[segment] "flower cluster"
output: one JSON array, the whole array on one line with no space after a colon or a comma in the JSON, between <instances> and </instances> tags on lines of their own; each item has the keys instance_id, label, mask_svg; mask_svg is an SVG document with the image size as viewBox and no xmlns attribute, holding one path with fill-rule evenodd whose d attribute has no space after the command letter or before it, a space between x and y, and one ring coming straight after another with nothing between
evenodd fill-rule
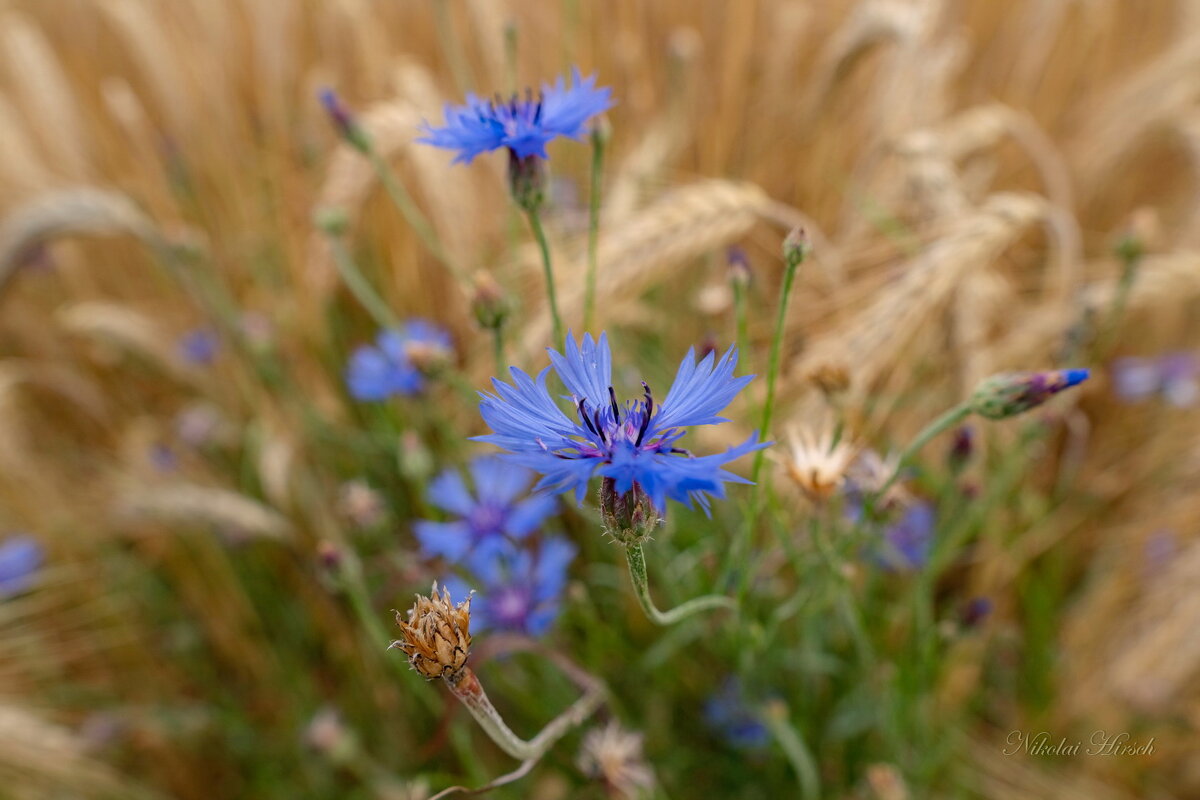
<instances>
[{"instance_id":1,"label":"flower cluster","mask_svg":"<svg viewBox=\"0 0 1200 800\"><path fill-rule=\"evenodd\" d=\"M443 558L468 570L472 577L469 581L452 574L442 582L453 598L465 598L475 589L474 614L478 630L491 629L538 635L545 633L557 615L559 600L566 583L568 567L576 552L575 546L560 538L542 538L538 543L527 539L558 506L554 495L526 493L534 476L530 471L508 464L493 455L474 459L469 468L474 490L469 489L458 471L447 470L430 483L427 494L431 503L452 516L447 522L419 521L414 529L424 555Z\"/></svg>"},{"instance_id":2,"label":"flower cluster","mask_svg":"<svg viewBox=\"0 0 1200 800\"><path fill-rule=\"evenodd\" d=\"M346 379L350 394L356 399L364 401L380 401L395 395L416 395L424 389L426 376L451 358L453 347L448 331L424 320L413 319L399 329L385 330L378 334L375 346L363 345L353 353L347 370Z\"/></svg>"},{"instance_id":3,"label":"flower cluster","mask_svg":"<svg viewBox=\"0 0 1200 800\"><path fill-rule=\"evenodd\" d=\"M545 384L549 366L535 379L516 367L511 368L512 384L493 379L495 394L482 393L481 414L494 433L478 438L510 452L509 460L543 474L537 488L562 492L573 491L580 502L594 473L610 481L613 498L640 491L660 514L665 512L667 498L692 506L697 503L707 510L708 496L724 497L724 483L748 483L744 479L721 468L730 461L766 446L755 436L719 455L697 456L678 446L687 426L715 424L726 420L718 415L754 376L734 377L737 349L731 347L718 361L712 353L697 363L693 350L686 355L665 398L657 404L650 388L644 381L642 399L619 403L612 382L611 353L604 333L597 342L588 334L578 343L568 336L564 355L549 349L550 362L569 392L575 419L569 418L553 401Z\"/></svg>"}]
</instances>

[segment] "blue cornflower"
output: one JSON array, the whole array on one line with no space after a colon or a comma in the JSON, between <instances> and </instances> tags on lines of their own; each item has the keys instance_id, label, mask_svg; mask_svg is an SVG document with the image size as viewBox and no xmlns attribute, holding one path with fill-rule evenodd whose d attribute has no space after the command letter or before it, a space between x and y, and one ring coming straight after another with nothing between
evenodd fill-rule
<instances>
[{"instance_id":1,"label":"blue cornflower","mask_svg":"<svg viewBox=\"0 0 1200 800\"><path fill-rule=\"evenodd\" d=\"M534 477L530 471L508 464L493 455L476 459L469 465L475 491L471 494L457 470L446 470L430 483L428 491L429 502L459 518L448 522L417 521L414 530L424 553L429 556L441 556L453 561L459 561L469 554L477 556L485 555L503 546L507 538L520 539L537 529L545 518L554 512L557 502L555 496L543 494L522 497Z\"/></svg>"},{"instance_id":2,"label":"blue cornflower","mask_svg":"<svg viewBox=\"0 0 1200 800\"><path fill-rule=\"evenodd\" d=\"M196 329L185 334L179 341L179 352L183 359L189 363L201 366L206 366L212 364L218 352L220 342L215 332L207 329Z\"/></svg>"},{"instance_id":3,"label":"blue cornflower","mask_svg":"<svg viewBox=\"0 0 1200 800\"><path fill-rule=\"evenodd\" d=\"M17 533L0 544L0 599L11 597L24 592L31 588L37 580L37 574L44 560L44 550L37 540L27 535Z\"/></svg>"},{"instance_id":4,"label":"blue cornflower","mask_svg":"<svg viewBox=\"0 0 1200 800\"><path fill-rule=\"evenodd\" d=\"M1134 357L1117 358L1111 365L1112 380L1115 392L1122 401L1134 403L1158 394L1173 405L1181 408L1195 406L1200 400L1200 360L1195 353L1183 351L1150 358Z\"/></svg>"},{"instance_id":5,"label":"blue cornflower","mask_svg":"<svg viewBox=\"0 0 1200 800\"><path fill-rule=\"evenodd\" d=\"M724 738L731 745L740 749L750 750L761 749L767 746L770 740L770 732L747 700L740 681L733 677L728 677L719 690L708 698L704 705L703 712L704 718L709 727Z\"/></svg>"},{"instance_id":6,"label":"blue cornflower","mask_svg":"<svg viewBox=\"0 0 1200 800\"><path fill-rule=\"evenodd\" d=\"M464 601L473 587L479 587L472 599L471 618L473 629L515 632L536 636L544 634L557 616L561 597L567 581L567 570L577 551L574 545L562 538L545 538L535 552L517 546L503 539L500 547L483 554L472 554L469 565L477 580L467 581L452 575L443 582L455 600Z\"/></svg>"},{"instance_id":7,"label":"blue cornflower","mask_svg":"<svg viewBox=\"0 0 1200 800\"><path fill-rule=\"evenodd\" d=\"M936 517L932 505L919 500L906 509L900 519L885 528L882 535L884 545L878 559L885 569L894 570L916 569L924 566L928 559L932 548Z\"/></svg>"},{"instance_id":8,"label":"blue cornflower","mask_svg":"<svg viewBox=\"0 0 1200 800\"><path fill-rule=\"evenodd\" d=\"M517 160L535 157L546 159L545 144L558 136L580 139L586 132L584 124L589 118L612 107L611 88L595 88L595 76L583 78L576 67L572 72L572 85L568 88L561 76L553 86L543 84L541 92L535 96L528 88L523 99L515 94L506 102L499 97L489 100L468 93L465 106L446 105L444 109L445 124L437 129L424 122L421 127L423 135L418 141L441 148L459 151L453 161L468 163L479 154L505 147Z\"/></svg>"},{"instance_id":9,"label":"blue cornflower","mask_svg":"<svg viewBox=\"0 0 1200 800\"><path fill-rule=\"evenodd\" d=\"M738 352L732 346L718 361L712 353L696 364L693 349L686 355L664 400L656 406L649 386L643 382L643 399L619 405L611 382L611 356L605 333L595 343L589 333L578 346L572 336L567 336L565 356L549 348L550 362L569 392L576 419L569 419L551 398L545 384L549 366L534 379L516 367L510 368L513 386L493 378L496 394L482 393L481 414L494 433L477 438L511 452L510 461L532 468L544 475L535 489L574 490L580 503L592 474L604 477L606 493L622 497L632 491L646 495L658 513L664 513L667 497L690 506L696 501L707 511L707 496L724 497L724 482L749 483L744 479L721 468L726 463L765 446L756 435L721 454L697 457L677 446L686 426L714 424L727 421L718 415L754 376L733 377Z\"/></svg>"},{"instance_id":10,"label":"blue cornflower","mask_svg":"<svg viewBox=\"0 0 1200 800\"><path fill-rule=\"evenodd\" d=\"M424 374L438 363L449 358L452 347L450 336L445 330L425 320L415 319L406 323L402 328L385 330L378 334L375 346L363 345L353 353L347 371L346 379L351 395L358 400L373 401L383 400L395 394L415 395L424 389Z\"/></svg>"}]
</instances>

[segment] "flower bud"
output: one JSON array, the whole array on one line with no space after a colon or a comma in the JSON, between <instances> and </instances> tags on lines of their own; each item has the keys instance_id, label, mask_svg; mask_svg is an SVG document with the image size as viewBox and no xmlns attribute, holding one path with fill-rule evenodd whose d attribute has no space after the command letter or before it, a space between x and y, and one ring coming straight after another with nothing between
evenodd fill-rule
<instances>
[{"instance_id":1,"label":"flower bud","mask_svg":"<svg viewBox=\"0 0 1200 800\"><path fill-rule=\"evenodd\" d=\"M323 206L316 209L313 214L313 223L322 232L333 237L341 236L346 232L349 222L348 215L343 208L336 206Z\"/></svg>"},{"instance_id":2,"label":"flower bud","mask_svg":"<svg viewBox=\"0 0 1200 800\"><path fill-rule=\"evenodd\" d=\"M951 446L947 455L947 463L951 472L957 475L963 470L974 452L975 438L973 429L969 426L964 425L955 429Z\"/></svg>"},{"instance_id":3,"label":"flower bud","mask_svg":"<svg viewBox=\"0 0 1200 800\"><path fill-rule=\"evenodd\" d=\"M753 275L746 252L741 247L730 247L727 251L726 255L730 280L733 284L744 288L750 285Z\"/></svg>"},{"instance_id":4,"label":"flower bud","mask_svg":"<svg viewBox=\"0 0 1200 800\"><path fill-rule=\"evenodd\" d=\"M362 129L354 115L331 88L325 88L320 91L318 96L321 103L340 137L361 153L366 154L370 151L370 142L366 132Z\"/></svg>"},{"instance_id":5,"label":"flower bud","mask_svg":"<svg viewBox=\"0 0 1200 800\"><path fill-rule=\"evenodd\" d=\"M452 603L448 589L443 587L440 597L435 580L430 597L418 595L406 621L396 611L396 621L401 630L402 639L393 642L389 647L399 649L408 655L411 667L419 674L428 679L443 678L452 681L456 680L466 666L471 643L470 628L470 596L456 606Z\"/></svg>"},{"instance_id":6,"label":"flower bud","mask_svg":"<svg viewBox=\"0 0 1200 800\"><path fill-rule=\"evenodd\" d=\"M496 330L502 327L512 310L512 302L503 289L488 272L480 271L475 275L471 306L475 318L481 327L488 330Z\"/></svg>"},{"instance_id":7,"label":"flower bud","mask_svg":"<svg viewBox=\"0 0 1200 800\"><path fill-rule=\"evenodd\" d=\"M972 411L988 419L997 420L1014 416L1041 405L1054 395L1066 389L1080 384L1089 377L1089 369L1067 369L1042 372L1020 373L1006 373L993 376L983 381L976 389L969 402Z\"/></svg>"},{"instance_id":8,"label":"flower bud","mask_svg":"<svg viewBox=\"0 0 1200 800\"><path fill-rule=\"evenodd\" d=\"M795 267L802 263L806 258L811 248L809 241L803 229L796 227L791 230L784 240L782 249L785 261L788 267Z\"/></svg>"},{"instance_id":9,"label":"flower bud","mask_svg":"<svg viewBox=\"0 0 1200 800\"><path fill-rule=\"evenodd\" d=\"M527 212L537 212L544 202L546 191L546 170L542 159L535 155L522 158L510 149L509 169L510 192L517 205Z\"/></svg>"},{"instance_id":10,"label":"flower bud","mask_svg":"<svg viewBox=\"0 0 1200 800\"><path fill-rule=\"evenodd\" d=\"M659 517L650 500L638 484L634 483L632 489L624 494L617 494L615 479L606 477L602 481L600 493L600 505L602 521L605 531L617 541L625 545L632 545L644 542L659 524Z\"/></svg>"}]
</instances>

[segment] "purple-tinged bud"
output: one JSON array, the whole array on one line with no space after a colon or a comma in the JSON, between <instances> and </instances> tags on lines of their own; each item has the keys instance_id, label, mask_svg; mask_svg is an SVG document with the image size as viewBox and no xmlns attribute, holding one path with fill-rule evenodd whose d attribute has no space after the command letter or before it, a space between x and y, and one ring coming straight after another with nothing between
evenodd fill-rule
<instances>
[{"instance_id":1,"label":"purple-tinged bud","mask_svg":"<svg viewBox=\"0 0 1200 800\"><path fill-rule=\"evenodd\" d=\"M960 614L960 624L966 628L973 628L978 626L992 613L994 605L991 599L985 596L979 596L968 601L962 608Z\"/></svg>"},{"instance_id":2,"label":"purple-tinged bud","mask_svg":"<svg viewBox=\"0 0 1200 800\"><path fill-rule=\"evenodd\" d=\"M330 575L336 575L340 572L344 562L344 552L335 544L327 540L321 540L317 546L317 558L322 568Z\"/></svg>"},{"instance_id":3,"label":"purple-tinged bud","mask_svg":"<svg viewBox=\"0 0 1200 800\"><path fill-rule=\"evenodd\" d=\"M958 474L963 470L973 454L975 447L975 432L970 426L964 425L955 429L951 445L947 457L947 463L950 470L953 474Z\"/></svg>"},{"instance_id":4,"label":"purple-tinged bud","mask_svg":"<svg viewBox=\"0 0 1200 800\"><path fill-rule=\"evenodd\" d=\"M698 358L702 360L711 354L715 354L714 358L719 357L718 348L719 346L715 336L712 332L708 332L700 342L698 349L699 353Z\"/></svg>"},{"instance_id":5,"label":"purple-tinged bud","mask_svg":"<svg viewBox=\"0 0 1200 800\"><path fill-rule=\"evenodd\" d=\"M631 490L622 495L617 493L615 479L605 477L602 481L600 493L600 508L604 530L618 542L625 545L640 544L648 539L660 522L659 517L650 500L638 484L634 483Z\"/></svg>"},{"instance_id":6,"label":"purple-tinged bud","mask_svg":"<svg viewBox=\"0 0 1200 800\"><path fill-rule=\"evenodd\" d=\"M1041 405L1054 395L1079 384L1088 379L1090 373L1088 369L1066 369L1040 372L998 374L985 380L976 388L969 402L971 411L988 419L997 420L1017 415Z\"/></svg>"},{"instance_id":7,"label":"purple-tinged bud","mask_svg":"<svg viewBox=\"0 0 1200 800\"><path fill-rule=\"evenodd\" d=\"M785 261L788 267L795 267L802 263L806 258L811 249L810 243L806 234L803 229L796 227L791 230L784 240L782 249Z\"/></svg>"},{"instance_id":8,"label":"purple-tinged bud","mask_svg":"<svg viewBox=\"0 0 1200 800\"><path fill-rule=\"evenodd\" d=\"M520 158L513 149L509 149L509 179L511 195L519 207L527 212L536 213L544 203L546 191L546 170L542 159L535 155Z\"/></svg>"},{"instance_id":9,"label":"purple-tinged bud","mask_svg":"<svg viewBox=\"0 0 1200 800\"><path fill-rule=\"evenodd\" d=\"M751 284L753 275L747 254L742 248L736 246L728 248L726 255L730 281L736 286L747 287Z\"/></svg>"},{"instance_id":10,"label":"purple-tinged bud","mask_svg":"<svg viewBox=\"0 0 1200 800\"><path fill-rule=\"evenodd\" d=\"M323 88L318 95L319 99L337 132L342 139L364 155L370 152L370 142L368 136L359 124L353 113L341 100L332 88Z\"/></svg>"}]
</instances>

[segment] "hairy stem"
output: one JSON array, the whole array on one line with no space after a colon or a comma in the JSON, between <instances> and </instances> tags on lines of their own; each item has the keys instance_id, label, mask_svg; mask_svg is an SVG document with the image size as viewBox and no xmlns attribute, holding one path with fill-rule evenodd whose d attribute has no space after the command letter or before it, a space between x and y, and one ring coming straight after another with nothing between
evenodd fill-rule
<instances>
[{"instance_id":1,"label":"hairy stem","mask_svg":"<svg viewBox=\"0 0 1200 800\"><path fill-rule=\"evenodd\" d=\"M359 269L341 236L330 235L329 240L335 265L340 277L351 293L381 328L390 329L397 327L400 322L387 304L375 290Z\"/></svg>"},{"instance_id":2,"label":"hairy stem","mask_svg":"<svg viewBox=\"0 0 1200 800\"><path fill-rule=\"evenodd\" d=\"M592 132L592 151L588 239L588 263L586 280L583 322L585 331L590 331L593 324L598 253L599 221L601 202L601 177L605 146L605 136Z\"/></svg>"},{"instance_id":3,"label":"hairy stem","mask_svg":"<svg viewBox=\"0 0 1200 800\"><path fill-rule=\"evenodd\" d=\"M926 426L902 452L897 462L896 468L888 479L875 494L878 497L883 495L898 479L903 468L922 447L939 434L958 424L972 413L970 404L964 403L952 408Z\"/></svg>"},{"instance_id":4,"label":"hairy stem","mask_svg":"<svg viewBox=\"0 0 1200 800\"><path fill-rule=\"evenodd\" d=\"M626 553L629 569L636 595L647 617L656 624L666 626L673 624L691 615L705 610L721 608L736 609L737 605L731 598L717 595L707 595L693 599L665 612L659 610L654 604L650 595L644 554L640 544L626 545Z\"/></svg>"}]
</instances>

